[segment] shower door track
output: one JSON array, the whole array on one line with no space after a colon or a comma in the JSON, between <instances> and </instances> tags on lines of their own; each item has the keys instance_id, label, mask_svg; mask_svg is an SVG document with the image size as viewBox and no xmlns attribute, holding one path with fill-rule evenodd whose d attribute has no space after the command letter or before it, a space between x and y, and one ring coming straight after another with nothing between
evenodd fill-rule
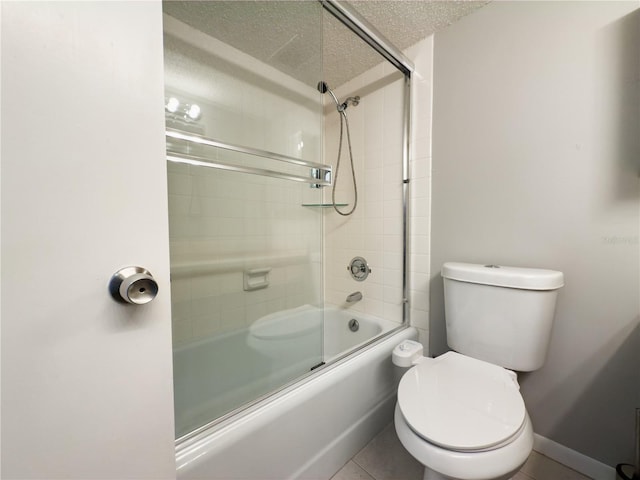
<instances>
[{"instance_id":1,"label":"shower door track","mask_svg":"<svg viewBox=\"0 0 640 480\"><path fill-rule=\"evenodd\" d=\"M412 62L400 51L374 27L349 6L336 0L319 0L323 7L347 27L398 69L405 75L410 74L414 69Z\"/></svg>"}]
</instances>

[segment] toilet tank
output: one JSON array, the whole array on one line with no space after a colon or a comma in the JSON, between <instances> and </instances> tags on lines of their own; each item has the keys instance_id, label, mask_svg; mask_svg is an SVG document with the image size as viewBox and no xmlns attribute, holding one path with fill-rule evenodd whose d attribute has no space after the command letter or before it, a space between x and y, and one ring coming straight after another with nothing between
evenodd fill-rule
<instances>
[{"instance_id":1,"label":"toilet tank","mask_svg":"<svg viewBox=\"0 0 640 480\"><path fill-rule=\"evenodd\" d=\"M563 273L553 270L448 262L443 265L442 273L444 289L447 342L450 348L465 355L518 371L531 371L539 369L545 363L552 328L558 291L564 284Z\"/></svg>"}]
</instances>

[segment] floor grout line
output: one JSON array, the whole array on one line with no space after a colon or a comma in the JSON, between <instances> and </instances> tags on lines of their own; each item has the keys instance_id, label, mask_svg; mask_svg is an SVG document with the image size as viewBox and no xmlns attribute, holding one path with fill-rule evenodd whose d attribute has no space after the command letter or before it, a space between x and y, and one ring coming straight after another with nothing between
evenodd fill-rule
<instances>
[{"instance_id":1,"label":"floor grout line","mask_svg":"<svg viewBox=\"0 0 640 480\"><path fill-rule=\"evenodd\" d=\"M357 455L357 454L350 460L352 461L359 467L364 471L372 478L375 480L379 480L364 466L359 463L355 458Z\"/></svg>"}]
</instances>

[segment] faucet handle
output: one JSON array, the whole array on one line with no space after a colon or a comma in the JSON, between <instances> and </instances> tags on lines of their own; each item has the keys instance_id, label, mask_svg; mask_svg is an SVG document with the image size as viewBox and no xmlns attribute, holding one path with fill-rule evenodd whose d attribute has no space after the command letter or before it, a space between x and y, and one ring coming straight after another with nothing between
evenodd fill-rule
<instances>
[{"instance_id":1,"label":"faucet handle","mask_svg":"<svg viewBox=\"0 0 640 480\"><path fill-rule=\"evenodd\" d=\"M360 291L356 291L347 296L346 301L348 303L354 303L358 301L362 300L363 296L361 292Z\"/></svg>"},{"instance_id":2,"label":"faucet handle","mask_svg":"<svg viewBox=\"0 0 640 480\"><path fill-rule=\"evenodd\" d=\"M353 278L357 281L364 281L368 276L371 272L366 260L362 257L354 257L350 262L347 268Z\"/></svg>"}]
</instances>

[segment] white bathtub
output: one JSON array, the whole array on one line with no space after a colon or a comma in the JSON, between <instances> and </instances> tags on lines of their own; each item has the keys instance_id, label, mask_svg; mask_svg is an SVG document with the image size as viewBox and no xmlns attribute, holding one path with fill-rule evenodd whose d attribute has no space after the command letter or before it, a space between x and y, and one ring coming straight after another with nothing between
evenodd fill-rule
<instances>
[{"instance_id":1,"label":"white bathtub","mask_svg":"<svg viewBox=\"0 0 640 480\"><path fill-rule=\"evenodd\" d=\"M251 479L256 480L279 479L328 479L384 426L392 420L396 389L401 373L391 362L391 350L404 339L417 339L416 329L408 328L396 332L374 344L328 366L277 394L214 427L178 444L176 455L179 479ZM227 406L239 399L227 398L237 394L244 395L247 401L267 391L273 376L293 379L308 371L309 360L300 363L302 349L291 348L291 338L286 339L291 354L287 360L277 359L285 367L286 373L273 374L269 369L275 360L271 354L292 330L283 327L289 322L301 322L298 312L288 312L279 323L275 317L266 319L261 328L199 343L176 351L174 362L176 385L177 423L181 408L192 411L193 419L200 415L203 420L212 406ZM324 321L320 324L311 316L306 317L307 325L298 329L298 340L315 355L314 362L335 360L344 350L369 340L370 335L392 330L398 324L330 307L325 310ZM231 365L241 360L248 368L244 374L222 369L217 378L211 378L206 365ZM355 317L361 326L357 332L350 332L347 322ZM255 378L248 378L248 371L255 369ZM324 342L325 356L320 354ZM322 332L322 342L316 336ZM187 390L195 387L196 393Z\"/></svg>"},{"instance_id":2,"label":"white bathtub","mask_svg":"<svg viewBox=\"0 0 640 480\"><path fill-rule=\"evenodd\" d=\"M311 351L316 359L328 362L345 352L354 348L374 338L380 334L396 328L398 324L378 317L333 306L327 306L323 309L309 305L303 306L261 318L250 327L247 342L250 347L268 356L278 358L285 366L305 362ZM352 319L359 323L356 331L349 329L349 323Z\"/></svg>"}]
</instances>

